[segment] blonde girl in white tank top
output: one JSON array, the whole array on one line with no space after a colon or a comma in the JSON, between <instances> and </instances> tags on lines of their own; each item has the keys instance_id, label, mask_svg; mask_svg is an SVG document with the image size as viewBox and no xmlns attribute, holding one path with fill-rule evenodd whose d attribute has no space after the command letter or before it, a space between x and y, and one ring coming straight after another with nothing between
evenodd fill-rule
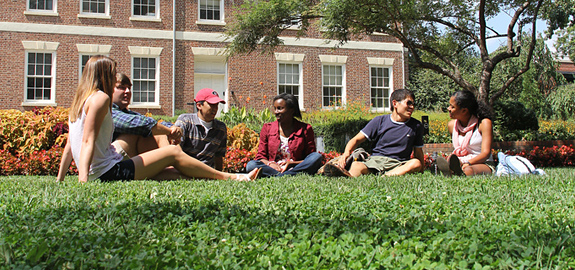
<instances>
[{"instance_id":1,"label":"blonde girl in white tank top","mask_svg":"<svg viewBox=\"0 0 575 270\"><path fill-rule=\"evenodd\" d=\"M171 145L147 152L125 161L115 162L117 155L110 146L111 140L109 136L113 130L113 125L110 120L111 100L114 89L116 77L116 62L108 57L99 55L93 57L87 62L70 110L70 133L63 153L57 180L63 181L73 157L76 162L79 173L78 178L81 183L98 178L103 174L107 174L107 168L119 164L130 164L132 179L109 179L114 180L154 179L160 180L181 178L226 179L249 181L258 177L260 173L259 169L254 170L247 174L232 174L218 171L184 153L179 145Z\"/></svg>"}]
</instances>

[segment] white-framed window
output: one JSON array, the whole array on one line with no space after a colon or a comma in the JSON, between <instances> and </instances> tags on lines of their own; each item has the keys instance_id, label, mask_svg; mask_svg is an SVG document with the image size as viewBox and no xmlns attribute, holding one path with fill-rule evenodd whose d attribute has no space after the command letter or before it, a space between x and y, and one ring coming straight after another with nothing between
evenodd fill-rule
<instances>
[{"instance_id":1,"label":"white-framed window","mask_svg":"<svg viewBox=\"0 0 575 270\"><path fill-rule=\"evenodd\" d=\"M79 65L78 67L79 79L81 78L83 71L87 62L92 56L97 55L102 55L109 56L110 51L112 46L111 45L89 44L76 44L77 49L79 54Z\"/></svg>"},{"instance_id":2,"label":"white-framed window","mask_svg":"<svg viewBox=\"0 0 575 270\"><path fill-rule=\"evenodd\" d=\"M157 57L132 57L132 101L134 105L143 104L159 104L158 97L158 64L159 60Z\"/></svg>"},{"instance_id":3,"label":"white-framed window","mask_svg":"<svg viewBox=\"0 0 575 270\"><path fill-rule=\"evenodd\" d=\"M378 111L385 111L390 109L390 100L389 100L391 92L391 72L389 67L371 66L370 69L370 101L372 109Z\"/></svg>"},{"instance_id":4,"label":"white-framed window","mask_svg":"<svg viewBox=\"0 0 575 270\"><path fill-rule=\"evenodd\" d=\"M344 103L344 65L324 64L322 67L322 106L327 107L341 107Z\"/></svg>"},{"instance_id":5,"label":"white-framed window","mask_svg":"<svg viewBox=\"0 0 575 270\"><path fill-rule=\"evenodd\" d=\"M159 100L160 61L159 57L163 49L159 47L150 47L128 46L131 56L131 68L132 90L132 99L130 108L152 108L157 109L161 108Z\"/></svg>"},{"instance_id":6,"label":"white-framed window","mask_svg":"<svg viewBox=\"0 0 575 270\"><path fill-rule=\"evenodd\" d=\"M26 54L26 67L25 102L29 103L40 102L54 102L55 80L55 62L56 52L42 52L28 51Z\"/></svg>"},{"instance_id":7,"label":"white-framed window","mask_svg":"<svg viewBox=\"0 0 575 270\"><path fill-rule=\"evenodd\" d=\"M199 16L199 22L210 22L208 21L216 22L220 22L224 20L224 0L198 0Z\"/></svg>"},{"instance_id":8,"label":"white-framed window","mask_svg":"<svg viewBox=\"0 0 575 270\"><path fill-rule=\"evenodd\" d=\"M132 0L132 17L130 17L130 20L159 20L159 0Z\"/></svg>"},{"instance_id":9,"label":"white-framed window","mask_svg":"<svg viewBox=\"0 0 575 270\"><path fill-rule=\"evenodd\" d=\"M58 16L57 11L57 0L27 0L27 9L24 14L29 15L39 15Z\"/></svg>"},{"instance_id":10,"label":"white-framed window","mask_svg":"<svg viewBox=\"0 0 575 270\"><path fill-rule=\"evenodd\" d=\"M288 93L294 95L298 100L301 100L302 79L301 72L301 63L278 63L278 94L284 93Z\"/></svg>"},{"instance_id":11,"label":"white-framed window","mask_svg":"<svg viewBox=\"0 0 575 270\"><path fill-rule=\"evenodd\" d=\"M103 16L108 16L109 14L109 0L81 0L80 5L80 14L84 15Z\"/></svg>"},{"instance_id":12,"label":"white-framed window","mask_svg":"<svg viewBox=\"0 0 575 270\"><path fill-rule=\"evenodd\" d=\"M21 41L25 50L25 60L24 93L22 106L58 106L55 102L55 89L56 67L56 53L59 43L57 42L30 41Z\"/></svg>"}]
</instances>

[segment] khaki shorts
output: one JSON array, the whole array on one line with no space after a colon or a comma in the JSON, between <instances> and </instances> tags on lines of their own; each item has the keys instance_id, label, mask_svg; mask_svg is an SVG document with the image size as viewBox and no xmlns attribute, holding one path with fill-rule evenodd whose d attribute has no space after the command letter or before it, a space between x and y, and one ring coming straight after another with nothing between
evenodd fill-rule
<instances>
[{"instance_id":1,"label":"khaki shorts","mask_svg":"<svg viewBox=\"0 0 575 270\"><path fill-rule=\"evenodd\" d=\"M120 144L115 141L111 143L115 148L116 152L122 156L123 158L122 162L123 161L130 159L129 155L126 152L120 145Z\"/></svg>"},{"instance_id":2,"label":"khaki shorts","mask_svg":"<svg viewBox=\"0 0 575 270\"><path fill-rule=\"evenodd\" d=\"M366 167L370 170L370 173L378 173L380 174L393 169L402 165L403 165L409 161L401 161L391 158L383 156L370 156L367 160L359 162L364 163Z\"/></svg>"}]
</instances>

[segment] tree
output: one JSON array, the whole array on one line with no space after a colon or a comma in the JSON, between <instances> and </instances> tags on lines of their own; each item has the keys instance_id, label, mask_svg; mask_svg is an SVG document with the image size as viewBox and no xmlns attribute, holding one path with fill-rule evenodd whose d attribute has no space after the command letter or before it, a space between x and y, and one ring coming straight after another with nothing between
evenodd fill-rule
<instances>
[{"instance_id":1,"label":"tree","mask_svg":"<svg viewBox=\"0 0 575 270\"><path fill-rule=\"evenodd\" d=\"M290 22L299 21L302 25L297 35L301 38L314 23L321 28L324 38L339 41L339 46L353 39L376 32L388 34L400 40L409 51L413 60L411 65L431 70L449 78L462 88L475 92L479 98L490 104L504 93L511 84L522 74L528 70L535 45L536 25L540 8L544 5L548 5L550 0L478 0L470 1L456 0L444 1L396 0L258 0L245 2L236 15L236 20L231 23L226 33L232 40L228 45L228 55L247 53L257 50L270 51L283 43L279 35L290 26ZM520 55L521 47L528 48L526 60L521 69L510 75L502 86L494 92L491 88L491 81L495 67L502 62ZM468 49L477 50L481 60L481 74L477 85L466 79L460 67L456 61L457 55ZM486 24L488 20L501 12L512 14L506 33L499 33ZM487 41L493 38L506 38L506 50L490 56L487 47ZM521 38L524 31L529 31L530 40L526 42ZM529 24L531 29L523 28Z\"/></svg>"},{"instance_id":2,"label":"tree","mask_svg":"<svg viewBox=\"0 0 575 270\"><path fill-rule=\"evenodd\" d=\"M548 28L547 35L550 37L556 34L557 38L555 46L558 52L563 55L568 57L575 62L575 0L556 0L546 6L543 13L544 17L548 22Z\"/></svg>"}]
</instances>

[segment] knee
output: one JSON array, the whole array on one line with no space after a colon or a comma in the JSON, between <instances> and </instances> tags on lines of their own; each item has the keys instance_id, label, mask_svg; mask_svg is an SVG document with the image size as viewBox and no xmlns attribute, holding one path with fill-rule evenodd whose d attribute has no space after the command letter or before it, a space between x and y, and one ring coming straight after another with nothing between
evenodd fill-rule
<instances>
[{"instance_id":1,"label":"knee","mask_svg":"<svg viewBox=\"0 0 575 270\"><path fill-rule=\"evenodd\" d=\"M410 163L412 170L420 170L423 166L423 165L419 159L413 159L410 161L411 165Z\"/></svg>"},{"instance_id":2,"label":"knee","mask_svg":"<svg viewBox=\"0 0 575 270\"><path fill-rule=\"evenodd\" d=\"M323 160L323 155L317 152L312 152L305 158L314 162L312 163L317 163L321 164L321 163Z\"/></svg>"},{"instance_id":3,"label":"knee","mask_svg":"<svg viewBox=\"0 0 575 270\"><path fill-rule=\"evenodd\" d=\"M259 163L263 163L261 161L257 160L252 160L248 162L246 166L246 171L248 171L248 172L259 167Z\"/></svg>"}]
</instances>

